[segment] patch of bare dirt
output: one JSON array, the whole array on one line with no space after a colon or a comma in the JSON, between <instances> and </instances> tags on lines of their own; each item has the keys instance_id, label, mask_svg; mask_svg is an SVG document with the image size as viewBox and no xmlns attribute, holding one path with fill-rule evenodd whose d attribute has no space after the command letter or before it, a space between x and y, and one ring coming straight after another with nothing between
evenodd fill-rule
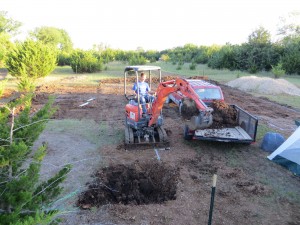
<instances>
[{"instance_id":1,"label":"patch of bare dirt","mask_svg":"<svg viewBox=\"0 0 300 225\"><path fill-rule=\"evenodd\" d=\"M115 80L100 81L100 86L86 87L78 87L63 86L58 83L41 86L37 92L34 107L38 108L47 101L48 95L56 95L55 105L59 107L55 116L56 120L74 119L81 121L87 119L92 120L100 128L93 131L104 142L91 152L92 145L83 146L87 139L64 132L65 137L69 135L68 141L64 142L57 137L43 133L41 141L46 141L51 148L44 165L51 162L52 167L60 167L59 162L74 162L72 179L67 179L65 184L67 188L61 201L67 201L70 208L62 208L66 213L60 216L63 224L207 224L209 209L211 189L211 180L213 173L218 175L213 218L213 224L262 224L267 225L300 224L300 179L292 175L289 171L266 159L267 154L259 149L259 142L248 146L228 143L218 143L199 141L183 141L183 125L176 106L171 104L163 107L164 125L170 140L170 150L156 149L125 151L123 140L114 142L109 141L124 132L124 112L126 101L123 90L123 83ZM288 137L295 129L294 119L299 118L299 109L288 108L262 98L256 98L242 91L220 84L224 94L226 103L238 105L259 118L259 122L271 126ZM168 196L160 197L158 188L164 190L164 194L173 193L173 197ZM145 192L156 194L153 198L146 200ZM73 193L72 200L64 200ZM86 209L79 209L77 203L78 199L81 207ZM117 190L119 194L114 195L113 190ZM134 204L139 202L143 204Z\"/></svg>"}]
</instances>

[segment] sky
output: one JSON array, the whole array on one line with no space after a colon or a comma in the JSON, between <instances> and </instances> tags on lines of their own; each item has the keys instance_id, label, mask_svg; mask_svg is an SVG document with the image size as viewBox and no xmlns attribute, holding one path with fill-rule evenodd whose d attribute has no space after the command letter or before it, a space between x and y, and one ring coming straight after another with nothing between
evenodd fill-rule
<instances>
[{"instance_id":1,"label":"sky","mask_svg":"<svg viewBox=\"0 0 300 225\"><path fill-rule=\"evenodd\" d=\"M87 50L92 48L94 44L101 44L114 49L135 50L140 47L145 50L163 50L181 46L190 43L199 46L223 45L227 43L236 44L247 42L249 35L256 29L261 26L268 30L274 38L281 17L287 17L288 13L300 10L300 0L294 0L176 0L170 1L162 0L57 0L0 0L0 11L7 11L7 16L24 24L20 29L21 34L17 37L21 40L37 27L48 26L65 30L69 35L75 47Z\"/></svg>"}]
</instances>

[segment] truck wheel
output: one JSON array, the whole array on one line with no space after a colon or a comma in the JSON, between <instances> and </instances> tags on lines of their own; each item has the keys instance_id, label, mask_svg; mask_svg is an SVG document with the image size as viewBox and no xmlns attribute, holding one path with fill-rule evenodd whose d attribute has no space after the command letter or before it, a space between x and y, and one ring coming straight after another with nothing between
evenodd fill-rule
<instances>
[{"instance_id":1,"label":"truck wheel","mask_svg":"<svg viewBox=\"0 0 300 225\"><path fill-rule=\"evenodd\" d=\"M187 140L192 140L193 136L194 135L189 134L189 129L187 125L185 125L184 130L184 139Z\"/></svg>"}]
</instances>

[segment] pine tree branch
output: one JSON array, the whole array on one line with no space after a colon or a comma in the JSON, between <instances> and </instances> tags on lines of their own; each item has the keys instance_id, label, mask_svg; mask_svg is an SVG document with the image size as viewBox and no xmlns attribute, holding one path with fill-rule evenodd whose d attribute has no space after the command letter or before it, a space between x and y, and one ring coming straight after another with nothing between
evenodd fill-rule
<instances>
[{"instance_id":1,"label":"pine tree branch","mask_svg":"<svg viewBox=\"0 0 300 225\"><path fill-rule=\"evenodd\" d=\"M14 132L21 129L32 125L38 123L46 121L49 121L51 119L41 119L43 120L36 121L32 123L28 124L25 125L17 128L12 131Z\"/></svg>"},{"instance_id":2,"label":"pine tree branch","mask_svg":"<svg viewBox=\"0 0 300 225\"><path fill-rule=\"evenodd\" d=\"M0 138L0 141L10 142L10 140L6 139L4 139Z\"/></svg>"},{"instance_id":3,"label":"pine tree branch","mask_svg":"<svg viewBox=\"0 0 300 225\"><path fill-rule=\"evenodd\" d=\"M10 145L12 145L13 141L13 135L14 129L13 131L14 125L15 112L15 108L14 106L11 112L12 118L11 124L10 135Z\"/></svg>"},{"instance_id":4,"label":"pine tree branch","mask_svg":"<svg viewBox=\"0 0 300 225\"><path fill-rule=\"evenodd\" d=\"M24 170L20 173L13 177L11 178L13 179L9 179L5 181L1 182L0 181L0 185L8 182L12 180L16 179L24 173L27 172L27 169Z\"/></svg>"},{"instance_id":5,"label":"pine tree branch","mask_svg":"<svg viewBox=\"0 0 300 225\"><path fill-rule=\"evenodd\" d=\"M10 145L12 145L13 141L13 130L14 126L15 112L15 108L14 106L11 112L12 118L11 124L10 135ZM8 177L10 181L12 178L12 172L13 174L12 168L12 164L13 163L9 162L8 175L10 177ZM11 208L12 208L10 204L7 207L8 212L11 213Z\"/></svg>"},{"instance_id":6,"label":"pine tree branch","mask_svg":"<svg viewBox=\"0 0 300 225\"><path fill-rule=\"evenodd\" d=\"M7 189L6 187L0 195L0 197L4 194Z\"/></svg>"}]
</instances>

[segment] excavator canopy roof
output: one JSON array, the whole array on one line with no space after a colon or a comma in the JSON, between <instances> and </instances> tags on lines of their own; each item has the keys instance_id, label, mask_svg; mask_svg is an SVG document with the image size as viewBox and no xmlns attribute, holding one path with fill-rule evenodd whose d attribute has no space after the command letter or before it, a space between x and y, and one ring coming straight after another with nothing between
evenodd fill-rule
<instances>
[{"instance_id":1,"label":"excavator canopy roof","mask_svg":"<svg viewBox=\"0 0 300 225\"><path fill-rule=\"evenodd\" d=\"M125 67L125 71L123 72L132 71L147 71L156 70L160 70L162 69L158 66L148 66L139 65L135 66L129 66Z\"/></svg>"}]
</instances>

